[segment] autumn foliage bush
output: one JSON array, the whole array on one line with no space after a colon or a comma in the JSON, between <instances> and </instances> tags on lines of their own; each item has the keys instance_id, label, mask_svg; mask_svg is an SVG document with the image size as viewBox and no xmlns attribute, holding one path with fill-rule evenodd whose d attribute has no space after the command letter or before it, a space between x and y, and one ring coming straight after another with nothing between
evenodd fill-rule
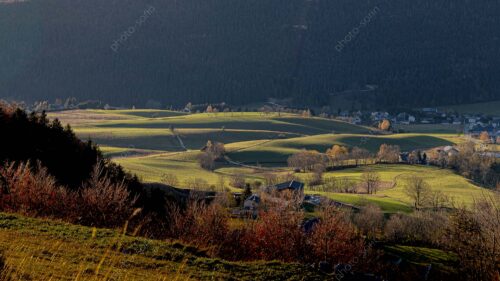
<instances>
[{"instance_id":1,"label":"autumn foliage bush","mask_svg":"<svg viewBox=\"0 0 500 281\"><path fill-rule=\"evenodd\" d=\"M45 217L62 219L69 222L87 225L112 227L122 225L133 212L135 197L130 196L129 192L123 183L114 183L103 171L102 166L96 165L89 180L83 184L79 190L70 190L58 184L54 177L49 174L47 169L38 162L34 165L29 162L23 163L12 163L4 163L0 168L0 211L16 212L35 217Z\"/></svg>"},{"instance_id":2,"label":"autumn foliage bush","mask_svg":"<svg viewBox=\"0 0 500 281\"><path fill-rule=\"evenodd\" d=\"M229 228L229 217L227 212L220 204L208 204L201 200L191 199L188 203L185 209L181 209L178 205L173 205L170 209L170 222L169 237L181 240L197 246L201 246L206 248L219 246L223 241L225 236Z\"/></svg>"},{"instance_id":3,"label":"autumn foliage bush","mask_svg":"<svg viewBox=\"0 0 500 281\"><path fill-rule=\"evenodd\" d=\"M245 226L242 244L246 246L243 250L248 254L247 259L266 260L280 260L289 262L302 260L307 251L306 242L306 237L305 233L301 227L302 222L304 218L302 212L291 211L286 209L278 209L273 209L261 212L258 219L254 222L250 222Z\"/></svg>"},{"instance_id":4,"label":"autumn foliage bush","mask_svg":"<svg viewBox=\"0 0 500 281\"><path fill-rule=\"evenodd\" d=\"M327 208L322 211L318 222L309 230L304 228L304 213L295 208L288 206L274 206L258 213L258 219L249 218L244 220L236 227L230 225L231 219L226 208L217 203L206 203L205 201L191 200L185 210L174 207L170 213L171 220L170 237L183 242L207 249L210 254L229 260L278 260L288 262L313 263L324 261L334 264L345 263L358 259L365 254L363 240L358 234L343 212L333 208Z\"/></svg>"}]
</instances>

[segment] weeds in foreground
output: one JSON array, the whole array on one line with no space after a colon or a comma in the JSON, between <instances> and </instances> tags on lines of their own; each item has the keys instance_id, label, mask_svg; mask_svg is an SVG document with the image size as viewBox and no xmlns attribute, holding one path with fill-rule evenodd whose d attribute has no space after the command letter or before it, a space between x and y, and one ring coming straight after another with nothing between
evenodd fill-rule
<instances>
[{"instance_id":1,"label":"weeds in foreground","mask_svg":"<svg viewBox=\"0 0 500 281\"><path fill-rule=\"evenodd\" d=\"M12 231L0 231L0 240L3 248L0 254L0 281L15 280L152 280L192 280L186 268L186 260L174 265L170 264L156 263L138 254L130 254L124 253L125 232L127 231L127 223L123 229L108 241L107 245L100 245L98 240L99 230L94 227L88 238L82 242L66 241L48 237L41 239L30 234L22 235Z\"/></svg>"}]
</instances>

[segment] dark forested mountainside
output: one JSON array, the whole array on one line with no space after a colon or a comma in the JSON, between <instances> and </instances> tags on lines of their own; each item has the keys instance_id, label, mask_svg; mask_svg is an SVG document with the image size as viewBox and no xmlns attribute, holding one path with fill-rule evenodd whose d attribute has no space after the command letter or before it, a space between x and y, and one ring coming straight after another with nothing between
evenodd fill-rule
<instances>
[{"instance_id":1,"label":"dark forested mountainside","mask_svg":"<svg viewBox=\"0 0 500 281\"><path fill-rule=\"evenodd\" d=\"M466 103L500 98L500 53L499 2L480 0L421 0L413 1L369 0L186 0L182 1L138 0L82 1L33 0L0 5L0 98L22 99L28 101L73 97L80 100L97 99L114 104L144 106L149 99L166 104L182 105L188 102L225 102L239 104L265 100L270 97L280 98L293 97L302 104L328 105L333 94L358 91L368 85L374 85L362 100L371 100L378 106L390 107Z\"/></svg>"}]
</instances>

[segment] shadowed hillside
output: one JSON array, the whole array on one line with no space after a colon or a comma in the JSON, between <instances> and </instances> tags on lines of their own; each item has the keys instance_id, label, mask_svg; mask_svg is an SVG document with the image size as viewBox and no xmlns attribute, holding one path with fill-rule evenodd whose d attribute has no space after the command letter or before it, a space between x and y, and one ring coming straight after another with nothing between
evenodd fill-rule
<instances>
[{"instance_id":1,"label":"shadowed hillside","mask_svg":"<svg viewBox=\"0 0 500 281\"><path fill-rule=\"evenodd\" d=\"M352 93L349 103L370 106L408 106L463 103L499 98L499 57L497 50L500 34L498 27L499 3L494 1L442 0L395 1L363 0L354 2L345 0L294 0L248 1L244 0L130 1L85 1L34 0L18 3L0 4L0 85L0 97L33 100L75 97L79 99L101 99L108 103L143 106L149 100L180 105L189 102L210 102L223 101L236 104L265 100L270 97L295 97L296 105L329 104L333 94ZM365 85L377 85L371 91L363 92ZM339 104L330 104L336 109Z\"/></svg>"}]
</instances>

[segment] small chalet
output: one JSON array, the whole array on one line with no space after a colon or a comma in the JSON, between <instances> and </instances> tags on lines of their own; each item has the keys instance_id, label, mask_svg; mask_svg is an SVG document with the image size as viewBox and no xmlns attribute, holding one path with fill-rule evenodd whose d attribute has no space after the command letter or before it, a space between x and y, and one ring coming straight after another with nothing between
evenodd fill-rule
<instances>
[{"instance_id":1,"label":"small chalet","mask_svg":"<svg viewBox=\"0 0 500 281\"><path fill-rule=\"evenodd\" d=\"M283 183L277 184L273 186L268 187L267 190L269 192L277 191L279 192L287 190L299 193L303 193L304 187L304 183L299 182L294 180L290 181L284 182Z\"/></svg>"}]
</instances>

